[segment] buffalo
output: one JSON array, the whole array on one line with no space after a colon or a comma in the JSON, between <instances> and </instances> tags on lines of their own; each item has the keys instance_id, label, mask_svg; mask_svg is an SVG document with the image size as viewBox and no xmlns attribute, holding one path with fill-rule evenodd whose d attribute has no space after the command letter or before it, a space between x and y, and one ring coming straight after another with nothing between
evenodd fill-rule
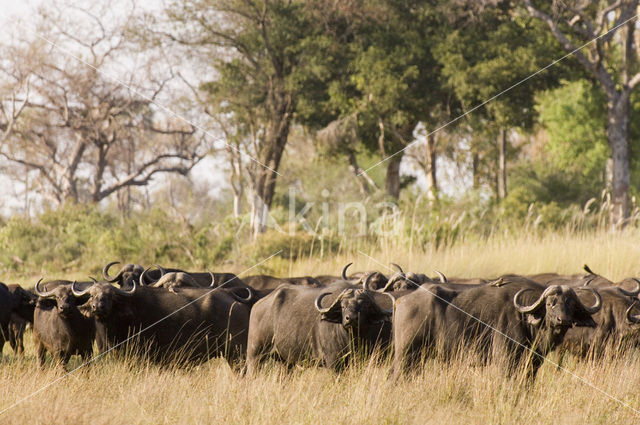
<instances>
[{"instance_id":1,"label":"buffalo","mask_svg":"<svg viewBox=\"0 0 640 425\"><path fill-rule=\"evenodd\" d=\"M273 357L290 366L305 361L313 361L330 368L339 369L354 354L353 349L368 348L386 345L389 340L390 324L392 309L383 309L376 301L375 296L380 294L360 288L356 288L343 281L325 288L316 288L291 284L282 284L268 296L257 302L253 308L250 321L247 354L247 372L253 374L267 357Z\"/></svg>"},{"instance_id":2,"label":"buffalo","mask_svg":"<svg viewBox=\"0 0 640 425\"><path fill-rule=\"evenodd\" d=\"M31 292L24 289L19 285L15 284L11 284L7 286L12 296L12 312L9 325L9 342L12 349L16 354L24 354L23 335L27 327L33 324L34 316L34 311L37 300L37 296Z\"/></svg>"},{"instance_id":3,"label":"buffalo","mask_svg":"<svg viewBox=\"0 0 640 425\"><path fill-rule=\"evenodd\" d=\"M634 291L628 291L618 287L597 288L602 298L602 308L592 316L597 326L593 328L581 327L572 328L568 330L559 349L583 356L590 355L594 357L601 356L608 345L618 354L629 348L640 346L640 304L636 296L640 290L640 283Z\"/></svg>"},{"instance_id":4,"label":"buffalo","mask_svg":"<svg viewBox=\"0 0 640 425\"><path fill-rule=\"evenodd\" d=\"M164 288L154 288L138 285L135 281L130 289L126 290L107 284L95 284L83 290L72 288L76 297L89 297L83 309L87 315L95 320L98 349L101 353L115 348L119 352L127 348L126 343L130 341L140 344L137 348L145 350L152 361L161 363L174 362L181 363L193 361L202 361L221 354L231 363L242 358L246 349L251 297L243 298L223 288L181 288L179 292L173 293Z\"/></svg>"},{"instance_id":5,"label":"buffalo","mask_svg":"<svg viewBox=\"0 0 640 425\"><path fill-rule=\"evenodd\" d=\"M0 282L0 354L4 345L5 341L9 339L10 332L9 327L13 306L13 299L11 294L8 288L5 284Z\"/></svg>"},{"instance_id":6,"label":"buffalo","mask_svg":"<svg viewBox=\"0 0 640 425\"><path fill-rule=\"evenodd\" d=\"M86 361L91 357L93 350L93 343L95 335L95 326L93 320L85 317L78 308L83 300L77 299L73 292L74 283L57 282L52 289L40 289L42 278L35 284L35 293L39 296L34 313L33 333L37 358L39 366L43 369L47 350L53 356L54 360L64 368L72 355L79 355Z\"/></svg>"},{"instance_id":7,"label":"buffalo","mask_svg":"<svg viewBox=\"0 0 640 425\"><path fill-rule=\"evenodd\" d=\"M511 368L524 360L527 372L534 377L545 355L561 342L567 330L573 326L596 326L591 316L601 308L602 299L596 290L584 288L574 288L564 285L555 285L546 287L524 278L510 280L507 276L500 285L483 285L463 290L454 290L435 284L425 284L415 291L397 300L395 310L393 325L394 356L393 369L397 376L418 360L422 354L437 353L446 358L452 358L461 347L476 349L485 361L499 353L506 354ZM582 290L595 296L595 304L586 307L575 292ZM536 354L526 356L528 351Z\"/></svg>"}]
</instances>

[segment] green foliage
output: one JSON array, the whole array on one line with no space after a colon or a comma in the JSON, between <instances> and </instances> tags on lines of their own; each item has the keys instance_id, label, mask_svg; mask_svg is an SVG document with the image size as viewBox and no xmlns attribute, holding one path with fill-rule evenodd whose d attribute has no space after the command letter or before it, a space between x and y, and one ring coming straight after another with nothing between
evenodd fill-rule
<instances>
[{"instance_id":1,"label":"green foliage","mask_svg":"<svg viewBox=\"0 0 640 425\"><path fill-rule=\"evenodd\" d=\"M291 234L283 232L273 231L269 231L264 234L254 242L243 247L242 252L248 254L253 262L256 263L275 254L281 258L294 261L304 257L321 257L333 254L337 251L339 245L338 241L314 236L308 233L302 232Z\"/></svg>"},{"instance_id":2,"label":"green foliage","mask_svg":"<svg viewBox=\"0 0 640 425\"><path fill-rule=\"evenodd\" d=\"M579 174L588 179L592 179L603 172L606 159L611 155L606 136L606 114L604 94L589 81L585 80L569 81L563 80L559 88L552 90L543 91L536 96L536 110L539 114L539 120L546 132L548 139L545 148L550 154L549 158L555 166L572 174Z\"/></svg>"}]
</instances>

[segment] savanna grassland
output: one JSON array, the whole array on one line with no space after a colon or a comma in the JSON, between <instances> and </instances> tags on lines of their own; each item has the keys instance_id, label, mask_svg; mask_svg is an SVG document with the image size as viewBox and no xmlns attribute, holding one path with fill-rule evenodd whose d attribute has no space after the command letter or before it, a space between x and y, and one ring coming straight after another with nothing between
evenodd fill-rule
<instances>
[{"instance_id":1,"label":"savanna grassland","mask_svg":"<svg viewBox=\"0 0 640 425\"><path fill-rule=\"evenodd\" d=\"M0 422L8 424L34 423L147 424L170 423L244 423L253 424L306 423L373 424L474 423L634 424L640 422L640 352L610 353L603 360L591 361L553 353L541 369L535 382L526 385L520 375L507 376L498 363L483 367L464 357L449 363L428 359L423 368L410 376L397 381L389 379L389 361L360 361L339 374L325 369L297 367L290 371L277 364L269 365L254 378L245 378L232 371L224 361L216 360L190 368L163 368L135 360L118 360L108 356L65 377L60 371L51 368L43 372L36 368L31 336L28 332L25 358L18 358L5 346L0 369ZM366 255L386 265L390 260L400 263L405 269L430 273L435 267L450 276L496 276L506 272L533 273L547 271L578 273L585 262L595 271L615 280L640 274L640 232L632 229L617 233L601 232L568 235L556 232L531 237L503 234L476 241L467 241L438 249L404 249L399 245L382 243L349 255L339 254L323 260L313 257L274 262L275 274L290 275L337 273L346 262L354 261L357 269L386 269ZM80 360L72 360L70 368L78 366Z\"/></svg>"}]
</instances>

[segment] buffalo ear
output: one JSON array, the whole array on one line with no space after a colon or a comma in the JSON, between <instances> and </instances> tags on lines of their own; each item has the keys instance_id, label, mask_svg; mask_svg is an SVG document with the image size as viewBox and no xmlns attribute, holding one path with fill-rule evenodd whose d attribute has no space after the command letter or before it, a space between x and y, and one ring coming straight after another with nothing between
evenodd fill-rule
<instances>
[{"instance_id":1,"label":"buffalo ear","mask_svg":"<svg viewBox=\"0 0 640 425\"><path fill-rule=\"evenodd\" d=\"M535 313L530 313L525 315L527 324L531 326L538 326L542 322L542 318L539 314Z\"/></svg>"},{"instance_id":2,"label":"buffalo ear","mask_svg":"<svg viewBox=\"0 0 640 425\"><path fill-rule=\"evenodd\" d=\"M87 318L91 318L91 308L88 304L88 302L77 307L78 311L85 317Z\"/></svg>"},{"instance_id":3,"label":"buffalo ear","mask_svg":"<svg viewBox=\"0 0 640 425\"><path fill-rule=\"evenodd\" d=\"M55 299L47 298L39 298L36 305L39 308L45 310L49 310L56 307L57 303Z\"/></svg>"},{"instance_id":4,"label":"buffalo ear","mask_svg":"<svg viewBox=\"0 0 640 425\"><path fill-rule=\"evenodd\" d=\"M337 305L335 305L328 311L321 314L321 320L322 320L334 323L342 323L342 309L340 303L337 303Z\"/></svg>"}]
</instances>

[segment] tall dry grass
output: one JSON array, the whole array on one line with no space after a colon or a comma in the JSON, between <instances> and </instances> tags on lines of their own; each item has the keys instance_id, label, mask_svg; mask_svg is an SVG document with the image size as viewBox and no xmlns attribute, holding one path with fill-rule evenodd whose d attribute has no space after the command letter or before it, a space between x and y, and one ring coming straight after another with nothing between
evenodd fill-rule
<instances>
[{"instance_id":1,"label":"tall dry grass","mask_svg":"<svg viewBox=\"0 0 640 425\"><path fill-rule=\"evenodd\" d=\"M412 375L396 381L388 379L390 363L366 361L352 365L340 374L317 368L295 368L290 371L279 365L269 365L254 378L244 378L234 373L223 361L215 360L190 369L164 368L134 360L119 360L108 357L59 381L0 415L0 423L93 424L234 423L242 424L319 423L346 424L423 424L427 423L504 424L520 423L589 424L640 424L640 351L596 361L588 361L569 356L562 359L552 352L551 361L562 364L562 369L547 361L532 384L524 385L519 376L507 376L499 364L480 366L464 356L447 363L431 359ZM390 242L368 249L365 253L384 263L399 262L406 270L429 272L436 267L451 276L496 276L505 272L533 273L545 271L577 273L586 262L595 270L615 280L640 274L640 247L637 230L624 232L577 235L550 234L534 236L496 235L485 241L468 241L448 248L423 252ZM41 371L36 368L33 347L28 336L25 358L16 358L6 346L0 367L0 411L63 376L59 370L49 369ZM337 273L346 262L356 261L356 269L383 269L363 254L341 255L328 259L304 258L296 262L280 262L276 268L280 273L295 275ZM76 358L69 367L80 364Z\"/></svg>"}]
</instances>

